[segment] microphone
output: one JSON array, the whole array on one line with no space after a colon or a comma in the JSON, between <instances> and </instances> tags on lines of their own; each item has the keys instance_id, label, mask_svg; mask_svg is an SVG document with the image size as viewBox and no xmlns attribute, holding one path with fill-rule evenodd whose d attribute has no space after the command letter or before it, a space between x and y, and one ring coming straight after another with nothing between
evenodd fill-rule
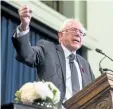
<instances>
[{"instance_id":1,"label":"microphone","mask_svg":"<svg viewBox=\"0 0 113 109\"><path fill-rule=\"evenodd\" d=\"M96 52L103 54L102 50L101 50L97 48L96 49L95 48Z\"/></svg>"},{"instance_id":2,"label":"microphone","mask_svg":"<svg viewBox=\"0 0 113 109\"><path fill-rule=\"evenodd\" d=\"M105 56L111 60L112 62L113 60L113 59L112 59L104 53L101 51L103 50L101 50L97 48L96 47L95 51Z\"/></svg>"},{"instance_id":3,"label":"microphone","mask_svg":"<svg viewBox=\"0 0 113 109\"><path fill-rule=\"evenodd\" d=\"M101 63L106 57L109 58L112 62L113 60L113 59L112 59L106 55L106 54L101 51L103 50L101 50L97 48L96 47L95 51L105 56L100 60L99 65L99 70L101 73L102 75L103 73L103 71L113 71L108 69L104 69L101 67Z\"/></svg>"}]
</instances>

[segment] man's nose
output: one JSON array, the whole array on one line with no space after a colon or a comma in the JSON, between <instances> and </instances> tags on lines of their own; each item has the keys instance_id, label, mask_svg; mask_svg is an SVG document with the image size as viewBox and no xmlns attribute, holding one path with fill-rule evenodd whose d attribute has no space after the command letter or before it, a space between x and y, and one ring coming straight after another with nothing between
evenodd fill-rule
<instances>
[{"instance_id":1,"label":"man's nose","mask_svg":"<svg viewBox=\"0 0 113 109\"><path fill-rule=\"evenodd\" d=\"M76 31L76 36L80 36L80 32L78 31Z\"/></svg>"}]
</instances>

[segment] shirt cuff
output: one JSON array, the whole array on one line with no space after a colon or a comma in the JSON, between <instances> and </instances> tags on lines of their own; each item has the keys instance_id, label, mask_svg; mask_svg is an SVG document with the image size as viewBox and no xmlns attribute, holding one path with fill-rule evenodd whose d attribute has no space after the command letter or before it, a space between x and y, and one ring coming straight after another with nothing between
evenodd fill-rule
<instances>
[{"instance_id":1,"label":"shirt cuff","mask_svg":"<svg viewBox=\"0 0 113 109\"><path fill-rule=\"evenodd\" d=\"M15 35L14 33L13 37L19 37L26 35L29 31L29 27L26 31L22 31L21 33L21 29L20 26L21 25L17 26L16 30L17 36L15 36Z\"/></svg>"}]
</instances>

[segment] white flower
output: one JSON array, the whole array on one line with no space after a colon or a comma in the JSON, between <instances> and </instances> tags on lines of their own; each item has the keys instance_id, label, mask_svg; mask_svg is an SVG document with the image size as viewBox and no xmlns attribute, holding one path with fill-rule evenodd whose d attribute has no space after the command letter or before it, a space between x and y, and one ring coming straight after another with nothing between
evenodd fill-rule
<instances>
[{"instance_id":1,"label":"white flower","mask_svg":"<svg viewBox=\"0 0 113 109\"><path fill-rule=\"evenodd\" d=\"M53 92L54 96L53 101L55 104L59 102L60 100L60 92L56 86L52 83L50 82L46 82L45 85L46 83L52 92Z\"/></svg>"},{"instance_id":2,"label":"white flower","mask_svg":"<svg viewBox=\"0 0 113 109\"><path fill-rule=\"evenodd\" d=\"M46 100L47 97L50 97L48 98L53 99L53 94L46 84L43 82L36 82L35 84L36 92L40 94L40 95L43 100Z\"/></svg>"},{"instance_id":3,"label":"white flower","mask_svg":"<svg viewBox=\"0 0 113 109\"><path fill-rule=\"evenodd\" d=\"M36 92L34 84L33 84L29 82L29 83L24 84L19 91L21 93L20 98L23 103L28 103L26 104L31 103L36 99L40 98L40 94Z\"/></svg>"},{"instance_id":4,"label":"white flower","mask_svg":"<svg viewBox=\"0 0 113 109\"><path fill-rule=\"evenodd\" d=\"M15 94L16 98L15 100L19 102L21 101L22 102L28 104L32 104L34 101L35 100L41 99L47 101L45 100L49 100L51 101L55 104L59 102L60 100L60 91L58 89L53 83L49 82L32 82L34 83L29 82L25 84L19 89L21 90L17 91L16 92Z\"/></svg>"}]
</instances>

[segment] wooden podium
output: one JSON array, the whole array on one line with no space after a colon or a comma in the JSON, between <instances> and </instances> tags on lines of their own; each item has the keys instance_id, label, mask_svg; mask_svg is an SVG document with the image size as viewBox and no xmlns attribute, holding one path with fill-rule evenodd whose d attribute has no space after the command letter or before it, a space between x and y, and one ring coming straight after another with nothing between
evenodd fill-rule
<instances>
[{"instance_id":1,"label":"wooden podium","mask_svg":"<svg viewBox=\"0 0 113 109\"><path fill-rule=\"evenodd\" d=\"M101 76L97 78L94 82L90 84L82 90L76 94L71 98L64 103L64 107L67 109L113 109L113 75L112 71L111 73L107 73L109 72L102 74Z\"/></svg>"}]
</instances>

